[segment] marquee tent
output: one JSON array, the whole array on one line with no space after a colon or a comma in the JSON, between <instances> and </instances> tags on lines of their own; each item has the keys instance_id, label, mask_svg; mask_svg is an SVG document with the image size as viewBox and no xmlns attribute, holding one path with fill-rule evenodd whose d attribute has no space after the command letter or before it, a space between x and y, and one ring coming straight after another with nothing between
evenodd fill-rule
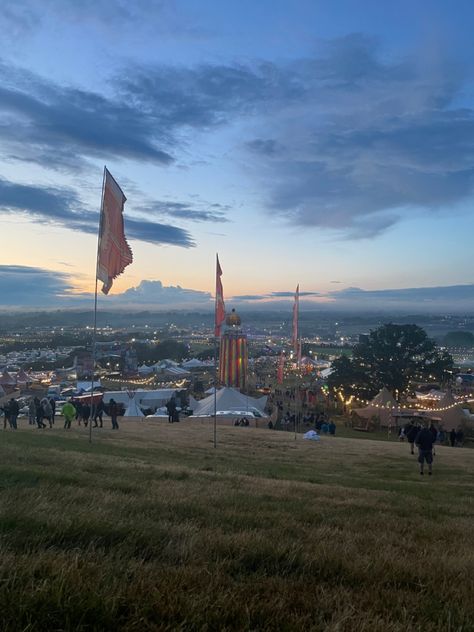
<instances>
[{"instance_id":1,"label":"marquee tent","mask_svg":"<svg viewBox=\"0 0 474 632\"><path fill-rule=\"evenodd\" d=\"M267 400L267 396L256 398L250 397L241 393L238 389L230 387L225 387L218 390L214 399L214 393L199 402L190 397L190 407L193 411L192 417L205 417L214 415L214 402L216 398L216 412L221 414L225 412L243 414L247 412L259 417L267 417L264 411Z\"/></svg>"}]
</instances>

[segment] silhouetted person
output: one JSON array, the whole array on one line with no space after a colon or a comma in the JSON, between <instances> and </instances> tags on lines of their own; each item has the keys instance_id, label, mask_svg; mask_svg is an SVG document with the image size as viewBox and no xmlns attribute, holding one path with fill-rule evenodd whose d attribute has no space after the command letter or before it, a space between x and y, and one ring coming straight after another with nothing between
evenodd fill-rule
<instances>
[{"instance_id":1,"label":"silhouetted person","mask_svg":"<svg viewBox=\"0 0 474 632\"><path fill-rule=\"evenodd\" d=\"M420 465L420 475L424 475L424 463L427 462L429 470L428 474L432 475L433 451L433 443L434 445L433 435L429 428L424 427L420 430L416 437L415 442L419 452L418 461Z\"/></svg>"},{"instance_id":2,"label":"silhouetted person","mask_svg":"<svg viewBox=\"0 0 474 632\"><path fill-rule=\"evenodd\" d=\"M452 429L449 434L449 438L451 447L455 447L456 441L456 431L453 429Z\"/></svg>"},{"instance_id":3,"label":"silhouetted person","mask_svg":"<svg viewBox=\"0 0 474 632\"><path fill-rule=\"evenodd\" d=\"M117 420L119 413L119 409L118 405L115 401L114 399L111 399L109 403L108 412L109 410L109 416L111 417L112 425L112 429L119 429L118 421Z\"/></svg>"}]
</instances>

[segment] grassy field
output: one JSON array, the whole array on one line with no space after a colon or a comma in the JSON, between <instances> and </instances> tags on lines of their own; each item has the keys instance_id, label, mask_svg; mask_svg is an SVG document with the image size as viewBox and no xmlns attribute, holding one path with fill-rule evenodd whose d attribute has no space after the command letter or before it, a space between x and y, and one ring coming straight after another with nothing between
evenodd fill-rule
<instances>
[{"instance_id":1,"label":"grassy field","mask_svg":"<svg viewBox=\"0 0 474 632\"><path fill-rule=\"evenodd\" d=\"M474 631L474 541L472 534L474 511L474 450L438 448L433 477L421 477L405 443L328 436L319 443L294 440L291 433L245 428L219 428L217 451L212 448L212 427L190 421L172 425L158 422L122 422L120 431L101 430L90 446L83 431L21 429L0 434L0 626L1 632L79 630L326 630L337 632Z\"/></svg>"}]
</instances>

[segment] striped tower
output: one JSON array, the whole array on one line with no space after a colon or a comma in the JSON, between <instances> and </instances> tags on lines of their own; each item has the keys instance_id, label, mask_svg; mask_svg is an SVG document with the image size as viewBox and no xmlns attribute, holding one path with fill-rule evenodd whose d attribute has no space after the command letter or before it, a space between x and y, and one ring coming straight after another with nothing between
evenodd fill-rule
<instances>
[{"instance_id":1,"label":"striped tower","mask_svg":"<svg viewBox=\"0 0 474 632\"><path fill-rule=\"evenodd\" d=\"M227 330L223 333L220 344L219 363L219 382L225 386L237 388L241 390L245 389L247 381L248 355L247 346L247 337L240 328L241 320L234 308L226 319Z\"/></svg>"}]
</instances>

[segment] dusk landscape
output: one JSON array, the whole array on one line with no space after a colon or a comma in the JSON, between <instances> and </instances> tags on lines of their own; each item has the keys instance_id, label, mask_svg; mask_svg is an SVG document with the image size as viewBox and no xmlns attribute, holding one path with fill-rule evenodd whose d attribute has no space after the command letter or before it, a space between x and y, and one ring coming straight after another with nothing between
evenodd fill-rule
<instances>
[{"instance_id":1,"label":"dusk landscape","mask_svg":"<svg viewBox=\"0 0 474 632\"><path fill-rule=\"evenodd\" d=\"M1 631L314 630L337 632L467 632L474 629L474 548L472 543L474 442L474 289L472 244L474 231L474 6L468 0L390 3L367 0L240 2L144 0L5 0L1 3L0 170L0 625Z\"/></svg>"}]
</instances>

